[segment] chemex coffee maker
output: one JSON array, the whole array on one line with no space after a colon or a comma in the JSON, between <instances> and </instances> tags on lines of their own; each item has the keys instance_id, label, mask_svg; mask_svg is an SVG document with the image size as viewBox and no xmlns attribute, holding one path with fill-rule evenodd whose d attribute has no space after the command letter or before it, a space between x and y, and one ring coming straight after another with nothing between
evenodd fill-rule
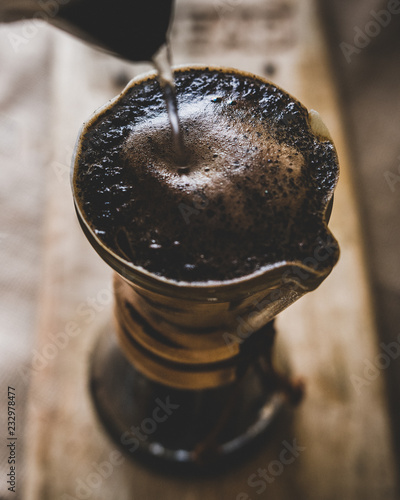
<instances>
[{"instance_id":1,"label":"chemex coffee maker","mask_svg":"<svg viewBox=\"0 0 400 500\"><path fill-rule=\"evenodd\" d=\"M263 196L270 198L267 217L280 219L280 223L274 234L276 245L272 261L245 276L200 283L167 279L136 264L128 240L120 241L121 253L107 244L88 216L78 174L85 161L84 152L92 148L96 154L96 125L117 108L122 132L130 133L129 114L134 106L143 106L136 115L145 117L147 97L158 86L156 73L133 80L119 96L100 110L84 125L79 137L73 161L72 183L75 207L81 227L94 249L115 272L114 283L115 300L113 325L106 326L101 334L91 358L90 389L99 417L114 440L128 455L148 457L163 462L201 467L223 461L258 440L287 404L296 404L301 400L303 387L275 369L273 351L275 335L274 317L305 294L315 289L329 275L339 256L338 245L327 227L338 173L337 156L329 134L316 112L309 111L284 91L263 79L237 70L204 68L181 68L174 73L177 80L193 73L203 81L235 81L236 90L244 95L263 90L267 93L259 98L275 107L274 138L278 137L275 151L278 155L290 149L300 158L287 164L287 173L271 181L272 190L263 188ZM134 2L95 0L44 1L38 2L12 0L12 5L0 7L0 17L9 21L46 12L49 21L100 45L107 50L131 60L149 59L165 40L170 17L171 1ZM226 101L207 86L209 106L220 106L225 119L239 102L232 98ZM181 173L162 175L177 186L188 172L180 167ZM265 159L265 173L279 170L280 160ZM236 180L251 184L251 174L244 167ZM183 84L177 91L178 102L188 103ZM135 141L130 139L126 141L135 157ZM212 168L207 167L210 173L203 177L213 183ZM297 192L294 186L298 180L305 189ZM258 201L254 197L251 208L257 211ZM98 177L102 175L101 163L97 159ZM159 201L149 197L148 208ZM278 138L289 138L290 148ZM89 191L96 193L95 185L90 184ZM141 92L146 92L146 99L140 99ZM280 109L280 98L287 103ZM274 196L274 189L283 195Z\"/></svg>"}]
</instances>

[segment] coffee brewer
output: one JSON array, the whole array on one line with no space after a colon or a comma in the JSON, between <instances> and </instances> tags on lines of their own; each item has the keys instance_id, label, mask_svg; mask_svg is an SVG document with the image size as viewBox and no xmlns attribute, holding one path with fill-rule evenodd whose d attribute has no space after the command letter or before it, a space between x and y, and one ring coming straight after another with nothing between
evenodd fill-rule
<instances>
[{"instance_id":1,"label":"coffee brewer","mask_svg":"<svg viewBox=\"0 0 400 500\"><path fill-rule=\"evenodd\" d=\"M193 66L174 70L176 92L187 155L186 170L176 163L162 93L155 72L133 79L123 92L91 117L81 130L73 162L72 185L78 220L91 245L115 272L114 287L115 297L114 324L105 328L91 356L90 387L97 414L116 443L130 456L139 456L175 465L201 467L226 462L227 458L247 456L242 450L259 441L290 402L296 404L302 397L302 384L291 380L284 365L276 366L274 317L305 294L313 290L329 275L339 256L339 246L327 226L338 175L337 157L333 143L317 112L308 110L292 96L260 77L232 69ZM191 213L190 221L182 216L182 206ZM193 203L201 196L203 207Z\"/></svg>"}]
</instances>

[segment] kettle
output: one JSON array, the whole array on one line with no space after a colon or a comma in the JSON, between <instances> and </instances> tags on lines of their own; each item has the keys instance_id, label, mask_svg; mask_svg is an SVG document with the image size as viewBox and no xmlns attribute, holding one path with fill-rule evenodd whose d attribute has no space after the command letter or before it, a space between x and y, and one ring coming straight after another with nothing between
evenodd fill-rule
<instances>
[{"instance_id":1,"label":"kettle","mask_svg":"<svg viewBox=\"0 0 400 500\"><path fill-rule=\"evenodd\" d=\"M155 52L165 43L173 5L173 0L0 0L0 22L11 22L29 18L44 20L78 37L83 40L117 56L132 61L145 61L150 60Z\"/></svg>"}]
</instances>

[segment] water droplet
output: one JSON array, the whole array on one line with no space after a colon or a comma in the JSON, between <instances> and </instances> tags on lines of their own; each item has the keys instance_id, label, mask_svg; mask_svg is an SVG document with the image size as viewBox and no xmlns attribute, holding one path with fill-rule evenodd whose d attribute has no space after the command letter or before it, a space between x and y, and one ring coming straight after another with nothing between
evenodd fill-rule
<instances>
[{"instance_id":1,"label":"water droplet","mask_svg":"<svg viewBox=\"0 0 400 500\"><path fill-rule=\"evenodd\" d=\"M149 247L152 249L161 249L162 247L161 245L156 243L151 243Z\"/></svg>"},{"instance_id":2,"label":"water droplet","mask_svg":"<svg viewBox=\"0 0 400 500\"><path fill-rule=\"evenodd\" d=\"M196 266L193 264L186 264L185 263L184 268L187 271L191 271L195 270Z\"/></svg>"}]
</instances>

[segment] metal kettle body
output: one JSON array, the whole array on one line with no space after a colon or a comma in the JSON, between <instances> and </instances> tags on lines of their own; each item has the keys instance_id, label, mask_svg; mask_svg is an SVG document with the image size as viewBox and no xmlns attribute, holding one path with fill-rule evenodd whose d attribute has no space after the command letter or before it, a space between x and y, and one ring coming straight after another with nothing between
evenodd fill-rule
<instances>
[{"instance_id":1,"label":"metal kettle body","mask_svg":"<svg viewBox=\"0 0 400 500\"><path fill-rule=\"evenodd\" d=\"M118 56L131 61L139 61L150 60L159 47L165 43L173 5L173 0L0 0L0 22L11 22L26 19L37 19L44 20L74 35L81 39Z\"/></svg>"}]
</instances>

